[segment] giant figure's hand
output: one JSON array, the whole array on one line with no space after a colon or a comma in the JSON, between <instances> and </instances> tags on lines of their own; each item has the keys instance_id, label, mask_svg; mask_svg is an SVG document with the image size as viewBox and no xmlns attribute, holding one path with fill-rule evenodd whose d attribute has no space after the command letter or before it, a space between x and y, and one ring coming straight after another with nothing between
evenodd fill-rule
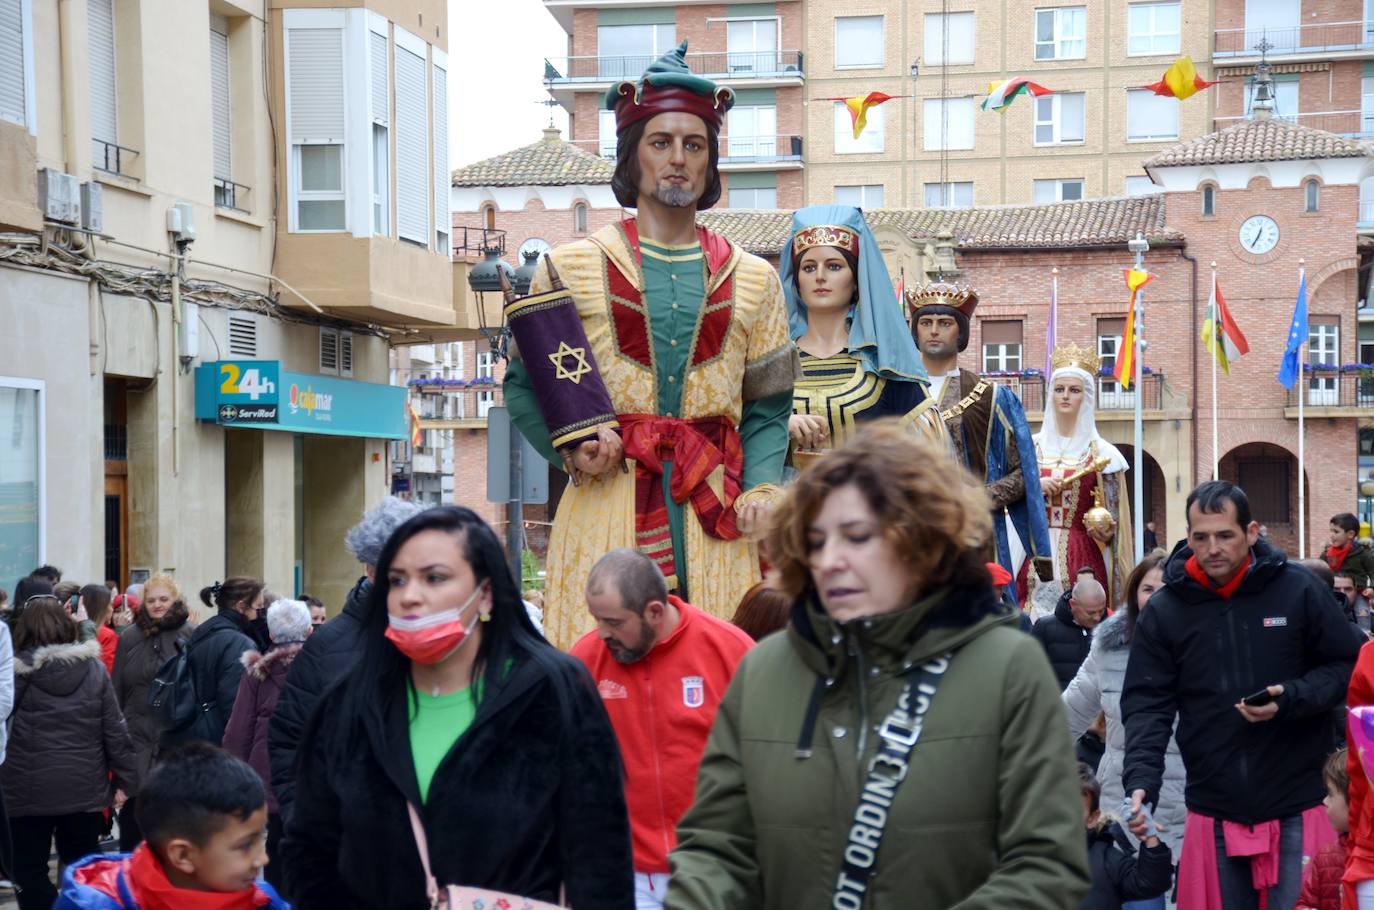
<instances>
[{"instance_id":1,"label":"giant figure's hand","mask_svg":"<svg viewBox=\"0 0 1374 910\"><path fill-rule=\"evenodd\" d=\"M598 428L597 439L584 441L575 448L569 460L571 469L578 474L573 474L574 480L580 480L579 475L594 478L608 474L618 467L624 469L623 459L624 451L622 440L618 433L606 427Z\"/></svg>"},{"instance_id":2,"label":"giant figure's hand","mask_svg":"<svg viewBox=\"0 0 1374 910\"><path fill-rule=\"evenodd\" d=\"M824 417L818 415L800 414L794 414L789 417L788 424L789 437L798 449L812 450L824 447L828 434L827 422Z\"/></svg>"}]
</instances>

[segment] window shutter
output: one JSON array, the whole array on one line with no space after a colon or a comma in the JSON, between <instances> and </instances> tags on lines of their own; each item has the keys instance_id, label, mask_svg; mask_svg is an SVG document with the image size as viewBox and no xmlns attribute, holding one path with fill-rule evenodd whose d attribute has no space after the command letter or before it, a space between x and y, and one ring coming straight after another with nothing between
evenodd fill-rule
<instances>
[{"instance_id":1,"label":"window shutter","mask_svg":"<svg viewBox=\"0 0 1374 910\"><path fill-rule=\"evenodd\" d=\"M395 52L397 224L399 236L429 247L429 172L426 88L426 62L424 58L403 47L398 41Z\"/></svg>"},{"instance_id":2,"label":"window shutter","mask_svg":"<svg viewBox=\"0 0 1374 910\"><path fill-rule=\"evenodd\" d=\"M231 153L231 128L232 120L229 79L229 51L227 19L212 14L210 25L210 56L214 177L232 180Z\"/></svg>"},{"instance_id":3,"label":"window shutter","mask_svg":"<svg viewBox=\"0 0 1374 910\"><path fill-rule=\"evenodd\" d=\"M319 361L319 372L324 374L337 375L339 370L338 349L339 333L336 328L322 326L320 330Z\"/></svg>"},{"instance_id":4,"label":"window shutter","mask_svg":"<svg viewBox=\"0 0 1374 910\"><path fill-rule=\"evenodd\" d=\"M371 78L370 93L371 114L373 122L384 125L389 125L388 42L386 35L369 32L370 49L369 53Z\"/></svg>"},{"instance_id":5,"label":"window shutter","mask_svg":"<svg viewBox=\"0 0 1374 910\"><path fill-rule=\"evenodd\" d=\"M339 375L343 377L353 377L353 333L346 331L340 330L338 334L338 359Z\"/></svg>"},{"instance_id":6,"label":"window shutter","mask_svg":"<svg viewBox=\"0 0 1374 910\"><path fill-rule=\"evenodd\" d=\"M338 28L288 28L288 65L290 113L289 133L293 143L312 142L342 144L344 140L344 97L343 30Z\"/></svg>"},{"instance_id":7,"label":"window shutter","mask_svg":"<svg viewBox=\"0 0 1374 910\"><path fill-rule=\"evenodd\" d=\"M448 235L451 229L449 193L451 178L448 163L447 94L447 78L445 69L436 64L433 68L433 110L434 200L435 232ZM444 255L448 250L436 250Z\"/></svg>"},{"instance_id":8,"label":"window shutter","mask_svg":"<svg viewBox=\"0 0 1374 910\"><path fill-rule=\"evenodd\" d=\"M26 126L26 69L24 56L23 9L23 0L0 0L0 117Z\"/></svg>"},{"instance_id":9,"label":"window shutter","mask_svg":"<svg viewBox=\"0 0 1374 910\"><path fill-rule=\"evenodd\" d=\"M88 9L91 104L91 138L109 143L118 143L116 93L116 72L113 0L89 0Z\"/></svg>"},{"instance_id":10,"label":"window shutter","mask_svg":"<svg viewBox=\"0 0 1374 910\"><path fill-rule=\"evenodd\" d=\"M228 318L228 328L229 338L228 351L231 356L242 357L257 357L257 327L256 320L250 315L242 315L230 314Z\"/></svg>"},{"instance_id":11,"label":"window shutter","mask_svg":"<svg viewBox=\"0 0 1374 910\"><path fill-rule=\"evenodd\" d=\"M980 321L980 328L983 344L1021 344L1023 323L1019 320L1000 320L996 321Z\"/></svg>"}]
</instances>

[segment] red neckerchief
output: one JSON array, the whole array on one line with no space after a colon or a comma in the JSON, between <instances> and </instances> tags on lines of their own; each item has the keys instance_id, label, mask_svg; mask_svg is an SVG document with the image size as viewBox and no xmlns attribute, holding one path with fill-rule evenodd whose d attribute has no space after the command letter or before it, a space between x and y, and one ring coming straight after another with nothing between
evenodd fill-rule
<instances>
[{"instance_id":1,"label":"red neckerchief","mask_svg":"<svg viewBox=\"0 0 1374 910\"><path fill-rule=\"evenodd\" d=\"M128 882L130 890L140 910L255 910L270 903L271 899L265 892L255 886L245 890L234 892L201 891L177 887L170 882L161 864L145 844L137 848L130 861Z\"/></svg>"},{"instance_id":2,"label":"red neckerchief","mask_svg":"<svg viewBox=\"0 0 1374 910\"><path fill-rule=\"evenodd\" d=\"M1224 585L1219 587L1209 578L1201 567L1196 556L1191 555L1184 566L1189 576L1207 590L1219 596L1223 599L1230 599L1246 575L1253 559L1248 554L1240 569L1232 579Z\"/></svg>"},{"instance_id":3,"label":"red neckerchief","mask_svg":"<svg viewBox=\"0 0 1374 910\"><path fill-rule=\"evenodd\" d=\"M1325 552L1324 557L1329 567L1334 571L1339 570L1347 557L1353 549L1353 543L1348 543L1342 547L1329 546Z\"/></svg>"}]
</instances>

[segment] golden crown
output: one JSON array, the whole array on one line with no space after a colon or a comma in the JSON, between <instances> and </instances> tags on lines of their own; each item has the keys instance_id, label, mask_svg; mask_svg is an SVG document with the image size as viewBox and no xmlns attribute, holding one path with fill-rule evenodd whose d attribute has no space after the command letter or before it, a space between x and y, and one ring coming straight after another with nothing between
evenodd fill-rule
<instances>
[{"instance_id":1,"label":"golden crown","mask_svg":"<svg viewBox=\"0 0 1374 910\"><path fill-rule=\"evenodd\" d=\"M957 310L970 320L979 300L977 292L970 287L943 281L935 281L906 290L906 304L913 314L918 314L922 308L934 305L946 306Z\"/></svg>"},{"instance_id":2,"label":"golden crown","mask_svg":"<svg viewBox=\"0 0 1374 910\"><path fill-rule=\"evenodd\" d=\"M1056 371L1063 368L1075 367L1085 371L1091 376L1096 376L1100 368L1100 357L1092 351L1071 342L1064 345L1058 346L1053 352L1051 358L1052 369Z\"/></svg>"},{"instance_id":3,"label":"golden crown","mask_svg":"<svg viewBox=\"0 0 1374 910\"><path fill-rule=\"evenodd\" d=\"M818 225L799 230L793 239L793 258L798 258L807 250L814 247L836 247L847 251L856 257L859 253L859 242L858 233L850 228L834 225Z\"/></svg>"}]
</instances>

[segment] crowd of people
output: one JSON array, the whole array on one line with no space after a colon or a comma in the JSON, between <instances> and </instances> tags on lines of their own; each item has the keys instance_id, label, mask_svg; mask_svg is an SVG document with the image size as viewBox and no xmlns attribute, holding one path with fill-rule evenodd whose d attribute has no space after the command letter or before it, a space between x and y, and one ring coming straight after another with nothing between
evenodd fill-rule
<instances>
[{"instance_id":1,"label":"crowd of people","mask_svg":"<svg viewBox=\"0 0 1374 910\"><path fill-rule=\"evenodd\" d=\"M978 295L940 276L895 304L878 245L857 208L819 205L797 212L777 270L695 223L720 193L717 138L734 93L689 71L685 43L606 96L619 139L613 191L637 215L550 254L507 313L516 342L505 385L513 422L569 480L550 534L542 611L512 575L496 532L471 509L386 499L365 513L342 541L361 569L343 604L274 596L260 578L229 577L199 589L194 606L169 574L126 590L68 583L49 565L18 581L0 629L1 862L24 910L168 910L172 908L710 910L958 908L1260 910L1374 908L1374 794L1345 714L1374 704L1374 653L1368 642L1374 559L1354 514L1335 515L1321 560L1292 560L1265 538L1241 487L1213 479L1188 494L1185 531L1171 547L1151 520L1137 561L1121 454L1096 428L1097 354L1071 343L1055 349L1038 433L1012 390L959 367Z\"/></svg>"}]
</instances>

